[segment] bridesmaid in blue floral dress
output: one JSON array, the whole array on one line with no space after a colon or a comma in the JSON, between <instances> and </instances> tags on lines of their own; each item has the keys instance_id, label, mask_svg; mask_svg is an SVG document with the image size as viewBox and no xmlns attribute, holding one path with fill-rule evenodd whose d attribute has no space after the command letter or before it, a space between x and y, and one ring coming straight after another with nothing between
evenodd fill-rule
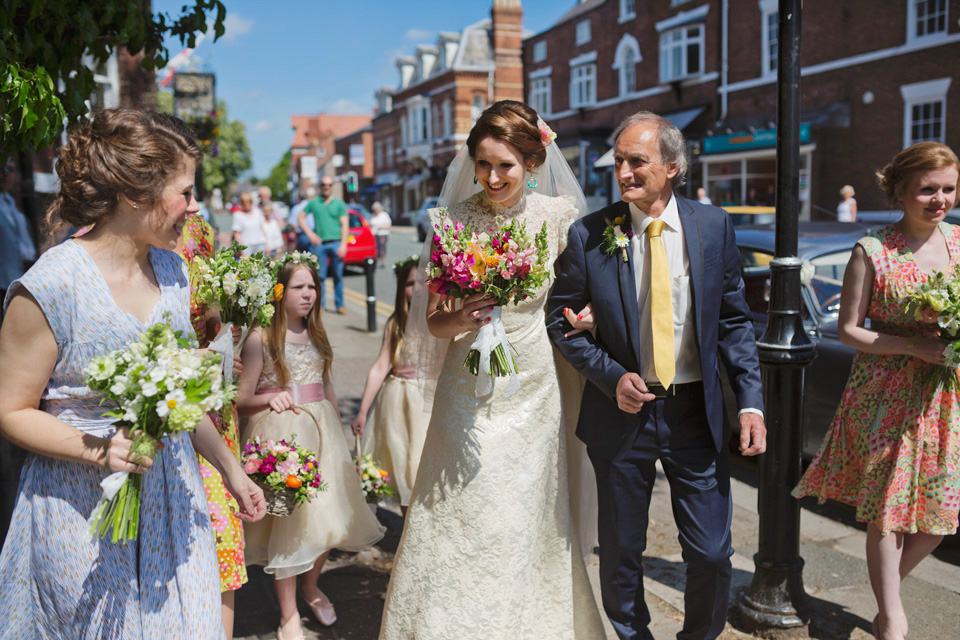
<instances>
[{"instance_id":1,"label":"bridesmaid in blue floral dress","mask_svg":"<svg viewBox=\"0 0 960 640\"><path fill-rule=\"evenodd\" d=\"M4 617L0 638L222 640L220 589L213 534L196 458L197 450L217 467L237 499L244 519L259 519L264 513L262 493L245 475L209 420L202 422L194 436L171 437L153 459L132 462L128 434L113 427L98 396L84 385L83 370L92 357L136 339L150 324L170 318L175 329L189 331L189 286L181 259L172 252L187 213L198 209L192 194L194 171L202 154L184 123L171 117L129 110L106 110L74 131L56 166L63 186L48 214L75 226L94 225L89 233L50 249L6 294L7 313L0 336L0 433L31 452L23 470L11 526L0 557L0 612ZM117 544L91 536L88 520L101 494L100 480L117 470L144 474L138 540Z\"/></svg>"}]
</instances>

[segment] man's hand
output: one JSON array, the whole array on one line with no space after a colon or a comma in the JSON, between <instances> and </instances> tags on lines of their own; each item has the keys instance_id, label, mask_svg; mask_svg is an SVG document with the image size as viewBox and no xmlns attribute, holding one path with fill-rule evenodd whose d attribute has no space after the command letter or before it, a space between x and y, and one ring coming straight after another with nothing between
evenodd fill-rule
<instances>
[{"instance_id":1,"label":"man's hand","mask_svg":"<svg viewBox=\"0 0 960 640\"><path fill-rule=\"evenodd\" d=\"M337 251L337 255L341 260L345 257L347 250L347 245L344 243L342 243L338 246Z\"/></svg>"},{"instance_id":2,"label":"man's hand","mask_svg":"<svg viewBox=\"0 0 960 640\"><path fill-rule=\"evenodd\" d=\"M321 238L315 233L309 229L305 229L305 232L312 246L313 245L319 245L323 242Z\"/></svg>"},{"instance_id":3,"label":"man's hand","mask_svg":"<svg viewBox=\"0 0 960 640\"><path fill-rule=\"evenodd\" d=\"M766 449L766 430L763 417L758 414L749 412L739 415L740 429L740 451L743 456L752 456L764 453Z\"/></svg>"},{"instance_id":4,"label":"man's hand","mask_svg":"<svg viewBox=\"0 0 960 640\"><path fill-rule=\"evenodd\" d=\"M649 402L655 399L655 396L649 392L644 380L636 373L632 372L628 372L621 377L617 384L616 393L617 404L620 409L628 413L635 414L639 412L645 402Z\"/></svg>"}]
</instances>

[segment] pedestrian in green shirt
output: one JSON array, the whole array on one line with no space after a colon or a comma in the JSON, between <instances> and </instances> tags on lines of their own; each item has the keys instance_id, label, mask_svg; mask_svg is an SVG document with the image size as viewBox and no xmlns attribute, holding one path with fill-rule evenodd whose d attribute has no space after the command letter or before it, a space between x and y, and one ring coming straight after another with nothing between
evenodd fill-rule
<instances>
[{"instance_id":1,"label":"pedestrian in green shirt","mask_svg":"<svg viewBox=\"0 0 960 640\"><path fill-rule=\"evenodd\" d=\"M320 185L320 196L310 201L298 216L299 228L305 231L311 245L309 249L319 260L318 274L323 287L320 293L320 305L324 308L325 292L325 284L329 262L334 282L334 295L337 313L345 314L343 285L344 259L346 255L349 221L345 203L341 199L332 197L333 177L322 177ZM314 221L313 230L306 223L307 215L311 215Z\"/></svg>"}]
</instances>

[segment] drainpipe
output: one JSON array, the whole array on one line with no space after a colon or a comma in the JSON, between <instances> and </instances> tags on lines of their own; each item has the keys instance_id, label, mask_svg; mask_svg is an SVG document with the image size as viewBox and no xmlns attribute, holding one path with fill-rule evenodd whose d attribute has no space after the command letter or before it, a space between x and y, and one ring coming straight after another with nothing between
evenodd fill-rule
<instances>
[{"instance_id":1,"label":"drainpipe","mask_svg":"<svg viewBox=\"0 0 960 640\"><path fill-rule=\"evenodd\" d=\"M729 63L729 0L722 0L721 17L721 88L720 95L721 103L720 116L717 124L724 122L726 119L728 107L728 96L727 92Z\"/></svg>"}]
</instances>

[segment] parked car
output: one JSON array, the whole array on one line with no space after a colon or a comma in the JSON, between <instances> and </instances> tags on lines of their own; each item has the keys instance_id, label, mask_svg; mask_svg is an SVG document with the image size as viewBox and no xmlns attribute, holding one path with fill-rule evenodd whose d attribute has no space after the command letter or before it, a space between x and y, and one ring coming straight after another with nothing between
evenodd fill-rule
<instances>
[{"instance_id":1,"label":"parked car","mask_svg":"<svg viewBox=\"0 0 960 640\"><path fill-rule=\"evenodd\" d=\"M347 208L349 219L349 233L347 241L347 250L343 261L347 265L364 265L367 258L376 258L376 245L374 236L368 223L361 210L356 208L354 204L349 204Z\"/></svg>"},{"instance_id":2,"label":"parked car","mask_svg":"<svg viewBox=\"0 0 960 640\"><path fill-rule=\"evenodd\" d=\"M838 312L843 275L854 244L872 228L858 223L829 222L803 222L799 223L798 257L805 261L802 272L801 311L804 328L817 350L816 358L806 371L803 404L803 425L802 452L804 459L812 459L832 421L848 378L855 350L841 343L838 337ZM770 287L770 262L774 256L774 224L740 226L735 228L747 303L749 307L757 338L761 337L766 326ZM736 399L724 373L721 377L728 419L732 425L738 424Z\"/></svg>"},{"instance_id":3,"label":"parked car","mask_svg":"<svg viewBox=\"0 0 960 640\"><path fill-rule=\"evenodd\" d=\"M432 228L429 216L428 209L437 207L438 197L428 197L423 202L417 213L416 222L418 237L421 242L425 241L427 236Z\"/></svg>"},{"instance_id":4,"label":"parked car","mask_svg":"<svg viewBox=\"0 0 960 640\"><path fill-rule=\"evenodd\" d=\"M775 222L775 217L776 208L767 206L723 206L722 208L729 214L733 225L736 227L753 224L771 224Z\"/></svg>"}]
</instances>

